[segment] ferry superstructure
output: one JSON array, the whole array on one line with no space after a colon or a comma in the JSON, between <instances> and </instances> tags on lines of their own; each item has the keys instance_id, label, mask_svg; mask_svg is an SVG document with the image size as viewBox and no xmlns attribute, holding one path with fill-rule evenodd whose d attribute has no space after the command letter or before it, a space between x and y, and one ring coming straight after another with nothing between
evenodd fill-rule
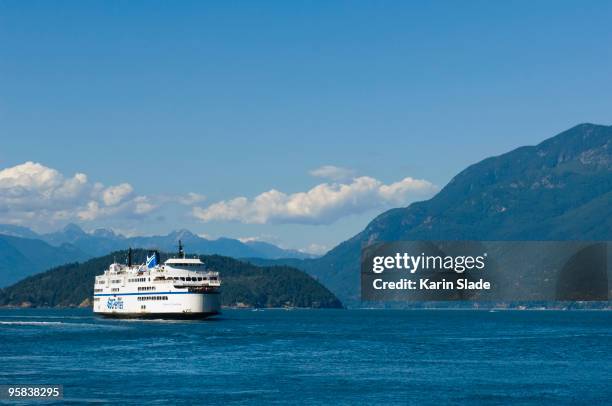
<instances>
[{"instance_id":1,"label":"ferry superstructure","mask_svg":"<svg viewBox=\"0 0 612 406\"><path fill-rule=\"evenodd\" d=\"M158 252L154 252L147 260L146 264L132 265L131 250L129 250L127 264L114 263L101 275L95 277L93 301L93 311L103 316L121 318L168 318L193 319L204 318L218 314L220 310L219 290L221 283L218 272L208 270L199 258L187 258L179 241L179 255L175 258L171 258L160 264Z\"/></svg>"}]
</instances>

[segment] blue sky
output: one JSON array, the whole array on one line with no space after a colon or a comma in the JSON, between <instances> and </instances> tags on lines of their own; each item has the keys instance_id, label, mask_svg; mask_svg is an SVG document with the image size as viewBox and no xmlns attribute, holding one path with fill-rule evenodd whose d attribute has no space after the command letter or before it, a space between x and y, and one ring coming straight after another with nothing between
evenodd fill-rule
<instances>
[{"instance_id":1,"label":"blue sky","mask_svg":"<svg viewBox=\"0 0 612 406\"><path fill-rule=\"evenodd\" d=\"M266 239L286 247L320 250L331 247L362 229L372 218L384 210L430 196L467 165L523 145L533 144L581 122L611 124L612 2L531 1L291 2L40 2L0 1L0 181L0 221L27 225L43 231L74 221L86 228L109 227L129 233L163 233L185 227L203 235Z\"/></svg>"}]
</instances>

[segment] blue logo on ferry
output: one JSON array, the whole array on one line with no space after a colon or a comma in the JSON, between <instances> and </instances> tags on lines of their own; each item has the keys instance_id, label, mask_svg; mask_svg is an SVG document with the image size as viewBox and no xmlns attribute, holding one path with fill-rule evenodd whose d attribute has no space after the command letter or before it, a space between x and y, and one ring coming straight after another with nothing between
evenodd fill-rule
<instances>
[{"instance_id":1,"label":"blue logo on ferry","mask_svg":"<svg viewBox=\"0 0 612 406\"><path fill-rule=\"evenodd\" d=\"M123 308L123 302L121 298L109 298L107 302L107 308L110 310L118 310L116 309L122 310Z\"/></svg>"}]
</instances>

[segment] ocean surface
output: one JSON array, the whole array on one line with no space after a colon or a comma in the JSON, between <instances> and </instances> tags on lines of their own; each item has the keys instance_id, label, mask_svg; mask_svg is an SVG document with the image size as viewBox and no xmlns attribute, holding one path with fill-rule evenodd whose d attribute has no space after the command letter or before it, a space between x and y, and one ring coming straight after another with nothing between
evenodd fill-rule
<instances>
[{"instance_id":1,"label":"ocean surface","mask_svg":"<svg viewBox=\"0 0 612 406\"><path fill-rule=\"evenodd\" d=\"M400 404L610 404L612 400L612 311L509 311L429 310L398 311L386 310L225 310L222 316L208 321L118 321L99 318L86 309L0 309L0 384L64 384L64 403L135 405L160 404Z\"/></svg>"}]
</instances>

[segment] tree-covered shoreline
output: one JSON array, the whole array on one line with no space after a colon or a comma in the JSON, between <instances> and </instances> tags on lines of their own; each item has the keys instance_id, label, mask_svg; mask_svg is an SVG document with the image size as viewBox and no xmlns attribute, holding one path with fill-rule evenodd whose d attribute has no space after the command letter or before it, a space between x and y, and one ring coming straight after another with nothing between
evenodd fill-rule
<instances>
[{"instance_id":1,"label":"tree-covered shoreline","mask_svg":"<svg viewBox=\"0 0 612 406\"><path fill-rule=\"evenodd\" d=\"M221 305L227 307L267 307L341 308L342 304L329 290L313 278L302 271L288 266L268 266L262 267L230 258L216 255L199 256L209 269L219 271L222 280L221 297ZM127 255L126 251L119 251L83 262L69 263L26 278L9 287L0 290L0 306L63 307L88 306L87 300L93 296L93 285L95 275L101 274L113 261L122 262ZM147 250L133 250L134 262L144 262ZM162 260L168 259L168 254L162 254Z\"/></svg>"}]
</instances>

